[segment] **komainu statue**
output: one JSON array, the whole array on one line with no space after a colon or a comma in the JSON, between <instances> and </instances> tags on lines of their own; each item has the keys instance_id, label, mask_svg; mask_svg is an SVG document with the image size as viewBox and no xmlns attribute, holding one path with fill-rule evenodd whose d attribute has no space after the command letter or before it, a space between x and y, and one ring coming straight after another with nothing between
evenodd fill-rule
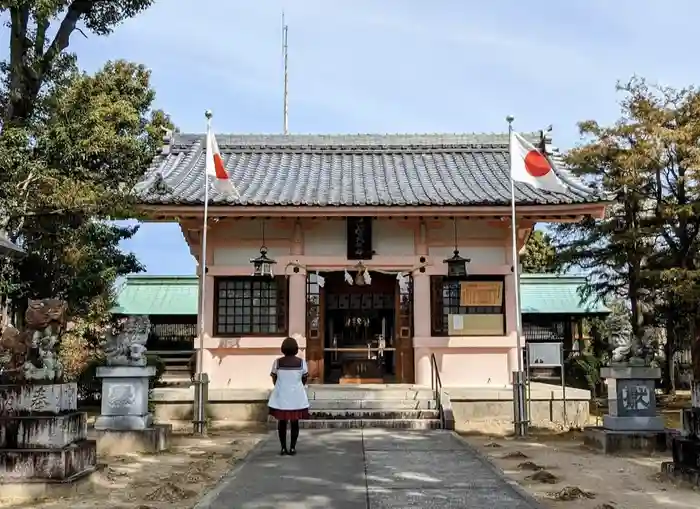
<instances>
[{"instance_id":1,"label":"komainu statue","mask_svg":"<svg viewBox=\"0 0 700 509\"><path fill-rule=\"evenodd\" d=\"M2 368L2 379L15 383L43 381L54 382L60 381L63 376L63 368L57 353L61 338L66 328L68 307L65 301L58 299L45 299L37 300L29 299L25 317L25 329L21 332L11 326L7 326L3 332L0 341L0 348L8 360Z\"/></svg>"},{"instance_id":2,"label":"komainu statue","mask_svg":"<svg viewBox=\"0 0 700 509\"><path fill-rule=\"evenodd\" d=\"M146 349L146 345L150 330L150 321L148 315L136 315L127 317L120 326L114 328L108 332L105 350L106 362L108 366L147 366Z\"/></svg>"},{"instance_id":3,"label":"komainu statue","mask_svg":"<svg viewBox=\"0 0 700 509\"><path fill-rule=\"evenodd\" d=\"M608 336L608 340L613 349L612 354L612 361L616 363L621 363L630 359L633 355L633 351L636 346L631 324L626 316L622 314L611 314L607 320Z\"/></svg>"}]
</instances>

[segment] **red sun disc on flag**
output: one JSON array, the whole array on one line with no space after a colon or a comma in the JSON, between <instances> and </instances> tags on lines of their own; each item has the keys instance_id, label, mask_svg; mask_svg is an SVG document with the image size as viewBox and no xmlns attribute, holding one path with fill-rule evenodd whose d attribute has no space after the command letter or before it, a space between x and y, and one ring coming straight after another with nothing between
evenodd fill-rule
<instances>
[{"instance_id":1,"label":"red sun disc on flag","mask_svg":"<svg viewBox=\"0 0 700 509\"><path fill-rule=\"evenodd\" d=\"M551 167L547 159L538 151L534 150L530 150L525 157L525 167L528 174L534 177L543 177L551 171Z\"/></svg>"},{"instance_id":2,"label":"red sun disc on flag","mask_svg":"<svg viewBox=\"0 0 700 509\"><path fill-rule=\"evenodd\" d=\"M223 160L220 154L216 153L213 155L216 178L219 179L228 179L228 174L225 168Z\"/></svg>"}]
</instances>

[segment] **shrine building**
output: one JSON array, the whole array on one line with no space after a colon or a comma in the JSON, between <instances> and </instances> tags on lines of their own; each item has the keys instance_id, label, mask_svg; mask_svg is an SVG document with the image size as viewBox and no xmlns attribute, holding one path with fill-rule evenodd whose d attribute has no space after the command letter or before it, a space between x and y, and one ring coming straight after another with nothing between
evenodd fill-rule
<instances>
[{"instance_id":1,"label":"shrine building","mask_svg":"<svg viewBox=\"0 0 700 509\"><path fill-rule=\"evenodd\" d=\"M308 360L311 384L393 383L431 385L431 370L437 368L444 387L506 387L517 364L515 280L513 273L508 134L422 135L217 135L217 141L226 167L241 196L229 199L211 188L208 216L204 307L200 306L197 320L204 325L203 370L209 375L212 389L270 388L270 368L286 335L298 336L302 354ZM176 133L170 136L136 189L143 210L151 221L177 222L194 258L201 259L205 184L205 135ZM536 222L576 221L587 216L602 218L606 203L565 170L555 150L539 134L525 135L534 144L546 147L560 180L568 186L567 193L550 193L516 182L517 249L521 251Z\"/></svg>"}]
</instances>

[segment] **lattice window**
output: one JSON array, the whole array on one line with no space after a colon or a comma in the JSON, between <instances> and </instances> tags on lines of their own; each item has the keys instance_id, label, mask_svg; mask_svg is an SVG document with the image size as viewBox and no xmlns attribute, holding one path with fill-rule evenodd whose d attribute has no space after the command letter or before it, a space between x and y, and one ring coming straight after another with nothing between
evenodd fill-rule
<instances>
[{"instance_id":1,"label":"lattice window","mask_svg":"<svg viewBox=\"0 0 700 509\"><path fill-rule=\"evenodd\" d=\"M523 332L527 341L540 342L566 342L566 330L569 322L565 321L539 320L534 320L529 318L524 320L523 327Z\"/></svg>"},{"instance_id":2,"label":"lattice window","mask_svg":"<svg viewBox=\"0 0 700 509\"><path fill-rule=\"evenodd\" d=\"M273 278L247 277L237 277L215 278L215 285L216 307L215 314L215 334L220 336L241 335L287 335L287 305L288 283L284 275Z\"/></svg>"}]
</instances>

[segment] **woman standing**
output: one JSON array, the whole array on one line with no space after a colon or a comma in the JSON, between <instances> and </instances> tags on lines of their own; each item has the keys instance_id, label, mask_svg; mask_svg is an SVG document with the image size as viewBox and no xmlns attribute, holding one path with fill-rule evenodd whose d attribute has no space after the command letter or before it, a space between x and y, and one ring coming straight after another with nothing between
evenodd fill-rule
<instances>
[{"instance_id":1,"label":"woman standing","mask_svg":"<svg viewBox=\"0 0 700 509\"><path fill-rule=\"evenodd\" d=\"M305 388L308 377L308 370L306 361L297 356L299 349L297 342L294 338L288 337L282 342L281 349L283 356L277 359L272 366L271 375L274 385L268 404L270 414L278 420L278 434L281 446L281 455L296 455L296 445L299 433L299 419L309 419L309 403ZM287 424L288 420L291 424L291 438L289 450L287 449L286 440Z\"/></svg>"}]
</instances>

